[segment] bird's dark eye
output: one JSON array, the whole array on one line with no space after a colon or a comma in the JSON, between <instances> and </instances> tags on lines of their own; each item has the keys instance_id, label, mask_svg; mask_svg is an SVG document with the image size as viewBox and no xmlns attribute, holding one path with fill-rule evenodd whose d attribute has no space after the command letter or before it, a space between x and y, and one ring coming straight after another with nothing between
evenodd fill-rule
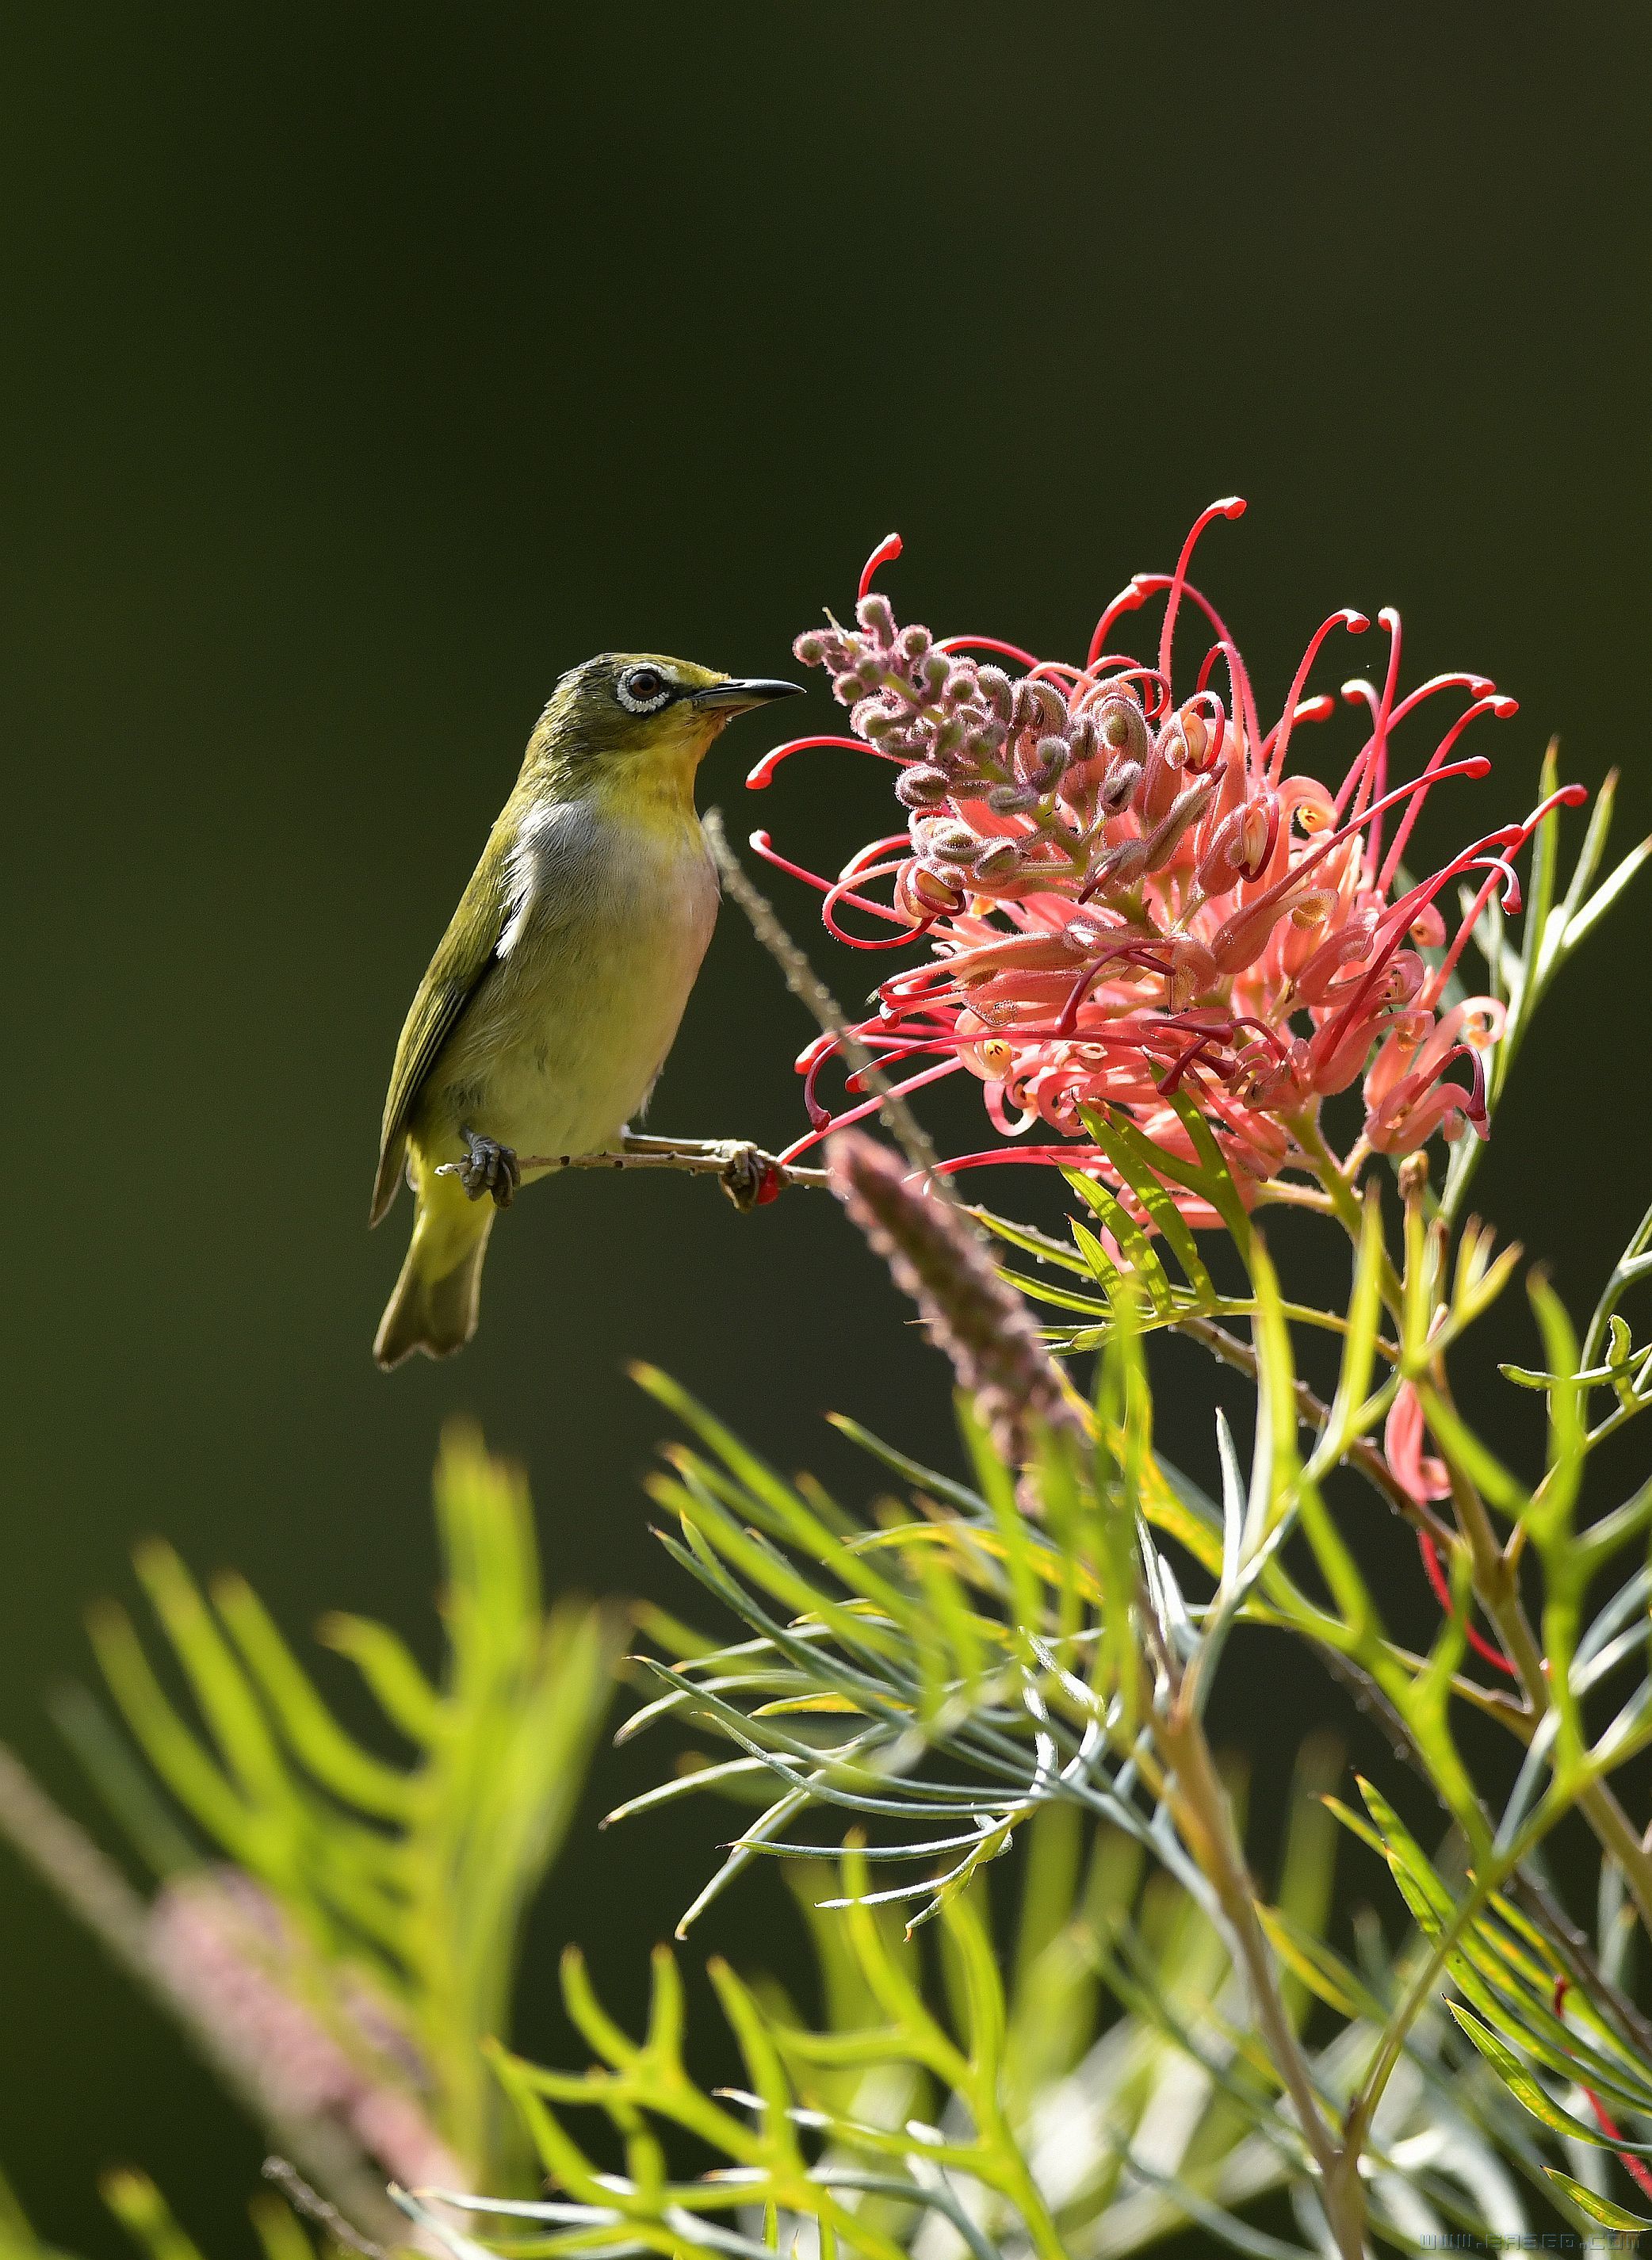
<instances>
[{"instance_id":1,"label":"bird's dark eye","mask_svg":"<svg viewBox=\"0 0 1652 2260\"><path fill-rule=\"evenodd\" d=\"M663 706L672 695L673 685L656 668L640 665L627 669L619 676L616 688L620 703L631 712L640 714L652 712Z\"/></svg>"}]
</instances>

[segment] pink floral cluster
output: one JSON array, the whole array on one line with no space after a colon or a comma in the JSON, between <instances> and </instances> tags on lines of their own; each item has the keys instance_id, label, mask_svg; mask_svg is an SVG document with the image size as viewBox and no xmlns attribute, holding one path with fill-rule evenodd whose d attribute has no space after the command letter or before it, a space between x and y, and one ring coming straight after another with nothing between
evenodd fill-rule
<instances>
[{"instance_id":1,"label":"pink floral cluster","mask_svg":"<svg viewBox=\"0 0 1652 2260\"><path fill-rule=\"evenodd\" d=\"M756 833L759 852L822 890L828 929L863 950L928 940L928 960L886 978L858 1035L907 1091L962 1069L980 1079L993 1126L1009 1141L1044 1125L1063 1141L959 1156L950 1168L1024 1157L1105 1170L1080 1110L1119 1107L1169 1150L1191 1152L1172 1096L1191 1093L1215 1130L1241 1187L1257 1187L1292 1160L1297 1126L1363 1078L1363 1149L1404 1155L1434 1135L1486 1134L1484 1055L1501 1032L1504 1008L1490 997L1446 994L1471 931L1494 892L1517 910L1519 886L1510 860L1546 811L1481 837L1424 878L1402 877L1405 852L1426 795L1446 780L1484 776L1490 762L1455 753L1470 722L1515 710L1485 677L1449 672L1399 696L1400 619L1380 613L1390 642L1384 682L1342 686L1370 726L1337 789L1289 767L1299 726L1328 717L1337 701L1306 686L1327 637L1369 626L1356 612L1334 612L1310 640L1279 719L1264 730L1245 663L1221 616L1186 576L1197 540L1212 520L1243 511L1231 499L1201 514L1172 574L1140 574L1102 614L1083 666L1046 661L996 640L899 626L871 576L900 546L892 536L869 561L852 628L831 624L797 640L797 658L828 670L854 735L802 738L771 753L748 781L765 785L781 760L809 745L853 746L895 762L905 830L872 842L833 881L791 864ZM1409 782L1391 783L1391 741L1411 715L1450 692L1459 709ZM787 1160L876 1102L826 1109L816 1084L837 1043L823 1037L801 1057L812 1125ZM1165 613L1153 664L1110 648L1118 622L1161 594ZM1210 631L1191 689L1176 687L1171 669L1178 622L1191 611ZM1452 932L1441 898L1471 874L1472 897ZM878 939L845 929L846 909L898 929ZM1213 1220L1193 1197L1181 1195L1193 1221ZM888 879L887 903L866 890Z\"/></svg>"}]
</instances>

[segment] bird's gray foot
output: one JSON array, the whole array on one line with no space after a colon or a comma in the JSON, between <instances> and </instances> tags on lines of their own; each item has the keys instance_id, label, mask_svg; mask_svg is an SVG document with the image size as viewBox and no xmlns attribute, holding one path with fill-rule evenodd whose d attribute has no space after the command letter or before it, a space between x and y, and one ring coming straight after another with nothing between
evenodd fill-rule
<instances>
[{"instance_id":1,"label":"bird's gray foot","mask_svg":"<svg viewBox=\"0 0 1652 2260\"><path fill-rule=\"evenodd\" d=\"M723 1191L737 1209L745 1212L775 1199L783 1183L775 1158L748 1142L731 1146L719 1180Z\"/></svg>"},{"instance_id":2,"label":"bird's gray foot","mask_svg":"<svg viewBox=\"0 0 1652 2260\"><path fill-rule=\"evenodd\" d=\"M498 1209L511 1205L520 1186L522 1172L514 1149L465 1128L460 1133L467 1148L465 1160L443 1166L443 1172L457 1175L468 1198L474 1202L489 1194Z\"/></svg>"}]
</instances>

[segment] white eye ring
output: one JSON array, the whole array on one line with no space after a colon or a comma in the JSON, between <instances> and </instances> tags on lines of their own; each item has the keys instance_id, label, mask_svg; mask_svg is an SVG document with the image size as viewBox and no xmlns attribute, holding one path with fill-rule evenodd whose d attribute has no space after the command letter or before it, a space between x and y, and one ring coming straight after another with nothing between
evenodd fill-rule
<instances>
[{"instance_id":1,"label":"white eye ring","mask_svg":"<svg viewBox=\"0 0 1652 2260\"><path fill-rule=\"evenodd\" d=\"M616 694L622 705L630 712L640 715L649 714L662 709L673 696L676 686L659 669L649 666L628 669L619 676L616 683ZM629 686L637 678L651 678L660 683L662 687L657 692L645 698L636 697Z\"/></svg>"}]
</instances>

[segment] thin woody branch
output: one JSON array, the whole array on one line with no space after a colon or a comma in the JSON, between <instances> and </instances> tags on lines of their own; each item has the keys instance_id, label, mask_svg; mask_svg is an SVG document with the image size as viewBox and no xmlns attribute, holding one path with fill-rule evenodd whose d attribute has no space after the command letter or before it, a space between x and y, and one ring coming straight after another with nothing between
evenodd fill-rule
<instances>
[{"instance_id":1,"label":"thin woody branch","mask_svg":"<svg viewBox=\"0 0 1652 2260\"><path fill-rule=\"evenodd\" d=\"M804 1003L823 1031L833 1034L860 1083L879 1098L882 1115L912 1169L926 1175L933 1191L962 1208L932 1141L903 1096L893 1088L871 1052L732 849L719 810L707 811L703 826L724 887L746 913L755 935L781 967L789 991Z\"/></svg>"},{"instance_id":2,"label":"thin woody branch","mask_svg":"<svg viewBox=\"0 0 1652 2260\"><path fill-rule=\"evenodd\" d=\"M751 1141L731 1140L696 1140L627 1136L621 1149L578 1155L520 1156L518 1164L523 1171L546 1172L568 1169L670 1170L693 1175L715 1175L736 1206L746 1210L771 1199L784 1187L800 1185L825 1188L828 1182L826 1170L783 1162Z\"/></svg>"}]
</instances>

